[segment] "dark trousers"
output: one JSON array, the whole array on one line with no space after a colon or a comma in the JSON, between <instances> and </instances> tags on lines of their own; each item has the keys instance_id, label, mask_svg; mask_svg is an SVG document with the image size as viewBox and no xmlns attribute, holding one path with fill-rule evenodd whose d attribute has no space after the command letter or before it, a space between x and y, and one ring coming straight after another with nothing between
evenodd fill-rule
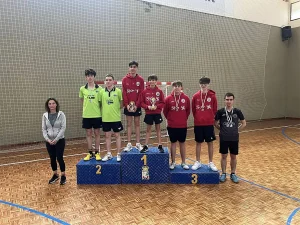
<instances>
[{"instance_id":1,"label":"dark trousers","mask_svg":"<svg viewBox=\"0 0 300 225\"><path fill-rule=\"evenodd\" d=\"M53 171L56 171L57 169L57 161L59 164L61 172L65 172L65 163L63 159L63 155L65 147L65 138L61 139L54 145L50 145L47 141L46 143L46 147L50 157L51 167Z\"/></svg>"}]
</instances>

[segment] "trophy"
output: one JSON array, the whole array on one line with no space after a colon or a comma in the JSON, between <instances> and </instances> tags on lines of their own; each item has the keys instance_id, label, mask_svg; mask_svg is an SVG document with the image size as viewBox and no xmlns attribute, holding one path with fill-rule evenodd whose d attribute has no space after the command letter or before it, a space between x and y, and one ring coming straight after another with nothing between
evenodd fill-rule
<instances>
[{"instance_id":1,"label":"trophy","mask_svg":"<svg viewBox=\"0 0 300 225\"><path fill-rule=\"evenodd\" d=\"M155 107L156 99L157 98L153 97L150 99L151 105L151 109L154 110L155 110L155 109L156 105Z\"/></svg>"},{"instance_id":2,"label":"trophy","mask_svg":"<svg viewBox=\"0 0 300 225\"><path fill-rule=\"evenodd\" d=\"M134 112L135 110L135 102L134 101L130 101L129 106L129 110L127 111Z\"/></svg>"},{"instance_id":3,"label":"trophy","mask_svg":"<svg viewBox=\"0 0 300 225\"><path fill-rule=\"evenodd\" d=\"M149 180L150 179L149 172L149 167L147 166L143 166L142 169L142 180Z\"/></svg>"}]
</instances>

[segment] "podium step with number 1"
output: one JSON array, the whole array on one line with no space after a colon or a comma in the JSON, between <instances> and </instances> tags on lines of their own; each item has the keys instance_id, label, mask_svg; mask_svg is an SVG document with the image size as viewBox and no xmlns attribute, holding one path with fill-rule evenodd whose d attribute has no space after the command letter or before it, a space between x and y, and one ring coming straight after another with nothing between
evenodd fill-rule
<instances>
[{"instance_id":1,"label":"podium step with number 1","mask_svg":"<svg viewBox=\"0 0 300 225\"><path fill-rule=\"evenodd\" d=\"M159 153L158 147L150 147L146 153L140 153L135 147L129 152L122 152L121 155L122 160L121 167L121 171L122 171L121 175L123 184L144 184L165 183L169 183L169 157L168 148L164 147L164 153Z\"/></svg>"}]
</instances>

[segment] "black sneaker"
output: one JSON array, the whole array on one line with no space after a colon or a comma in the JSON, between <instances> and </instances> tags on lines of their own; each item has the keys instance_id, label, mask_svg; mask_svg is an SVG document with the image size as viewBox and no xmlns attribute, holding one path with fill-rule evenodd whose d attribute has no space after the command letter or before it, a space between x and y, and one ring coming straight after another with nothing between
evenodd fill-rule
<instances>
[{"instance_id":1,"label":"black sneaker","mask_svg":"<svg viewBox=\"0 0 300 225\"><path fill-rule=\"evenodd\" d=\"M56 174L55 173L49 181L49 184L52 184L56 182L59 178L60 177Z\"/></svg>"},{"instance_id":2,"label":"black sneaker","mask_svg":"<svg viewBox=\"0 0 300 225\"><path fill-rule=\"evenodd\" d=\"M143 148L140 152L140 153L144 153L148 151L148 146L146 145L145 144Z\"/></svg>"},{"instance_id":3,"label":"black sneaker","mask_svg":"<svg viewBox=\"0 0 300 225\"><path fill-rule=\"evenodd\" d=\"M159 145L158 147L159 153L164 153L164 149L163 149L162 145Z\"/></svg>"},{"instance_id":4,"label":"black sneaker","mask_svg":"<svg viewBox=\"0 0 300 225\"><path fill-rule=\"evenodd\" d=\"M64 185L66 182L66 176L62 175L64 176L61 176L60 185Z\"/></svg>"}]
</instances>

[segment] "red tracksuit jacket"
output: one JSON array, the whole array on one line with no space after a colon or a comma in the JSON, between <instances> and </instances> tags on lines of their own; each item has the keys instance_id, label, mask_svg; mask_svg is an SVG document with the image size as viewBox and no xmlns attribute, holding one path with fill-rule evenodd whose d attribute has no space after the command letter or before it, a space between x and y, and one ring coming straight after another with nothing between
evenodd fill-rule
<instances>
[{"instance_id":1,"label":"red tracksuit jacket","mask_svg":"<svg viewBox=\"0 0 300 225\"><path fill-rule=\"evenodd\" d=\"M173 92L168 96L167 96L165 100L165 104L163 112L165 117L166 118L168 123L168 127L173 128L187 128L187 121L190 114L190 101L189 97L182 92L179 96L174 96L174 92ZM175 104L177 100L178 104ZM176 106L178 107L176 111Z\"/></svg>"},{"instance_id":2,"label":"red tracksuit jacket","mask_svg":"<svg viewBox=\"0 0 300 225\"><path fill-rule=\"evenodd\" d=\"M122 80L122 89L123 103L124 107L128 107L126 106L131 102L129 101L134 101L137 107L141 107L139 104L139 97L141 93L144 89L144 79L139 75L138 74L134 77L133 77L129 74L127 74Z\"/></svg>"},{"instance_id":3,"label":"red tracksuit jacket","mask_svg":"<svg viewBox=\"0 0 300 225\"><path fill-rule=\"evenodd\" d=\"M145 109L146 114L160 114L164 106L164 95L161 89L159 89L156 85L155 88L151 88L148 85L144 91L143 90L140 96L140 103L141 107ZM152 105L151 99L152 99L155 98L155 105L157 106L156 110L149 110L147 107Z\"/></svg>"},{"instance_id":4,"label":"red tracksuit jacket","mask_svg":"<svg viewBox=\"0 0 300 225\"><path fill-rule=\"evenodd\" d=\"M213 125L214 123L214 118L217 111L217 100L215 94L215 92L209 89L205 100L205 94L200 91L196 92L193 96L192 101L192 110L194 118L194 125L197 126L204 126ZM203 101L204 108L201 108L202 104L202 102ZM201 101L200 93L201 95L202 93L202 101Z\"/></svg>"}]
</instances>

